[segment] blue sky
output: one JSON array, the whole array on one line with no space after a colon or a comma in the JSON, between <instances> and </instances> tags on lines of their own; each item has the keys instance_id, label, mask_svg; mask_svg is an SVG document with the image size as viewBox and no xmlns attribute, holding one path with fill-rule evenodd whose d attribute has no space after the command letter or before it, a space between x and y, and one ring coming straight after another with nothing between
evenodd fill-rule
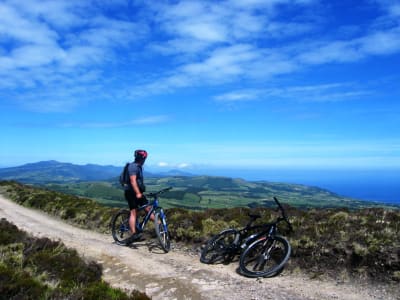
<instances>
[{"instance_id":1,"label":"blue sky","mask_svg":"<svg viewBox=\"0 0 400 300\"><path fill-rule=\"evenodd\" d=\"M49 159L80 164L90 163L120 165L131 159L134 148L143 148L149 151L148 165L153 167L194 169L204 167L227 168L400 168L400 2L388 0L330 1L309 0L187 1L91 1L1 0L0 5L0 118L1 133L0 166L10 166Z\"/></svg>"}]
</instances>

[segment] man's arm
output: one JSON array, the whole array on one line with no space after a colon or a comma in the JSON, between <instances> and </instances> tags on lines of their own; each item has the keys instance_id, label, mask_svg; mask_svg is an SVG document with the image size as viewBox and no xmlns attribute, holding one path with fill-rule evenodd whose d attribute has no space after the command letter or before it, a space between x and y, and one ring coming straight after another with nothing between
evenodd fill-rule
<instances>
[{"instance_id":1,"label":"man's arm","mask_svg":"<svg viewBox=\"0 0 400 300\"><path fill-rule=\"evenodd\" d=\"M137 179L136 181L137 176L135 175L131 175L130 177L130 181L137 198L139 199L142 198L142 194L137 183Z\"/></svg>"}]
</instances>

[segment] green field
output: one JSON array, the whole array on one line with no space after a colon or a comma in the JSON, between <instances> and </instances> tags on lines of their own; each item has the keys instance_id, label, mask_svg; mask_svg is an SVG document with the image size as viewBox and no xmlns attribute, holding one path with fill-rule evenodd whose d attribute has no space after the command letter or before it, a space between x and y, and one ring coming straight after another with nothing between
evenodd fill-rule
<instances>
[{"instance_id":1,"label":"green field","mask_svg":"<svg viewBox=\"0 0 400 300\"><path fill-rule=\"evenodd\" d=\"M147 192L153 192L169 186L174 187L171 191L162 195L161 202L162 206L168 208L179 207L194 210L202 210L210 208L255 207L269 207L274 205L272 199L275 196L285 203L298 208L330 208L341 207L352 208L375 207L400 208L394 205L385 205L381 203L362 201L341 196L321 188L302 185L273 182L251 182L243 180L224 177L202 176L194 177L158 177L146 178ZM123 192L117 180L107 181L55 183L40 184L45 188L77 196L91 198L102 204L113 207L126 207Z\"/></svg>"}]
</instances>

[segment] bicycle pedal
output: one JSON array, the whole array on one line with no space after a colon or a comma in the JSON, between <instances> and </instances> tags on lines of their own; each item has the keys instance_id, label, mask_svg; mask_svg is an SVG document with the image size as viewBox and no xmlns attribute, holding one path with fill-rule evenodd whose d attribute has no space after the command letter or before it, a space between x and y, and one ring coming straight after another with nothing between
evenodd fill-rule
<instances>
[{"instance_id":1,"label":"bicycle pedal","mask_svg":"<svg viewBox=\"0 0 400 300\"><path fill-rule=\"evenodd\" d=\"M132 243L140 240L141 236L142 235L137 233L135 234L134 234L129 237L123 241L126 245L128 245L132 244Z\"/></svg>"}]
</instances>

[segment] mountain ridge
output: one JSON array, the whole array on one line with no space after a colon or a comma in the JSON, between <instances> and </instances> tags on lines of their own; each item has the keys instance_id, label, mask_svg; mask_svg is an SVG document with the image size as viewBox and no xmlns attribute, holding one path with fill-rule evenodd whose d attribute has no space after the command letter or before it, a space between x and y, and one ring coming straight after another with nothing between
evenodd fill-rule
<instances>
[{"instance_id":1,"label":"mountain ridge","mask_svg":"<svg viewBox=\"0 0 400 300\"><path fill-rule=\"evenodd\" d=\"M42 161L24 164L19 166L0 168L0 179L5 180L19 180L26 183L59 182L68 182L92 180L108 180L117 177L122 170L123 166L103 165L89 163L80 165L67 162L61 162L54 160L45 160L47 161ZM191 173L182 171L178 169L171 169L171 170L160 172L149 172L145 170L144 172L146 176L157 177L180 176L197 176ZM34 177L38 175L38 179Z\"/></svg>"},{"instance_id":2,"label":"mountain ridge","mask_svg":"<svg viewBox=\"0 0 400 300\"><path fill-rule=\"evenodd\" d=\"M365 207L383 207L399 209L400 205L394 205L369 201L360 200L342 196L321 187L280 182L258 181L248 181L244 179L220 176L195 175L175 170L156 174L145 172L147 190L151 191L160 187L173 186L173 191L166 196L165 203L167 207L185 207L189 209L201 210L209 208L269 206L268 200L275 196L283 198L289 204L299 208L334 207L360 208ZM118 177L124 167L94 165L96 164L77 165L50 160L8 168L0 168L0 180L16 181L27 184L37 185L74 195L92 198L107 205L124 206L125 202L120 200L124 198L118 181Z\"/></svg>"},{"instance_id":3,"label":"mountain ridge","mask_svg":"<svg viewBox=\"0 0 400 300\"><path fill-rule=\"evenodd\" d=\"M46 161L41 161L33 163L29 163L19 166L14 167L0 168L0 179L5 180L16 180L25 183L61 182L95 181L98 180L108 180L111 178L119 176L123 166L119 167L110 165L104 165L91 164L79 165L71 163L61 162L54 160L48 160Z\"/></svg>"}]
</instances>

